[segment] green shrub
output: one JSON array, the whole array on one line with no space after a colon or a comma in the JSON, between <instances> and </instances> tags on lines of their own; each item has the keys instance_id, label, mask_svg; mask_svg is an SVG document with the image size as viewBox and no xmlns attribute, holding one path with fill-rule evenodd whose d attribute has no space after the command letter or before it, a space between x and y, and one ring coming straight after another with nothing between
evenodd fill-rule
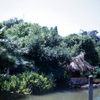
<instances>
[{"instance_id":1,"label":"green shrub","mask_svg":"<svg viewBox=\"0 0 100 100\"><path fill-rule=\"evenodd\" d=\"M14 75L10 76L12 75L4 76L0 76L0 88L1 90L0 91L4 94L2 95L7 95L11 93L18 95L26 95L31 93L34 94L39 94L46 93L52 89L54 86L55 88L55 85L54 80L52 75L44 76L44 74L40 75L36 73L30 72L25 72L16 76Z\"/></svg>"},{"instance_id":2,"label":"green shrub","mask_svg":"<svg viewBox=\"0 0 100 100\"><path fill-rule=\"evenodd\" d=\"M10 75L6 76L1 76L0 81L1 92L5 95L8 95L9 93L13 93L17 95L21 95L28 94L30 93L30 89L26 87L26 82L24 81L19 80L19 78L17 76L13 75L12 76Z\"/></svg>"},{"instance_id":3,"label":"green shrub","mask_svg":"<svg viewBox=\"0 0 100 100\"><path fill-rule=\"evenodd\" d=\"M41 94L46 93L51 90L55 87L55 83L53 82L55 82L53 78L52 74L45 76L43 75L45 74L40 75L36 73L30 72L32 73L28 72L25 72L19 75L18 76L20 80L26 81L27 85L27 87L31 89L32 94Z\"/></svg>"}]
</instances>

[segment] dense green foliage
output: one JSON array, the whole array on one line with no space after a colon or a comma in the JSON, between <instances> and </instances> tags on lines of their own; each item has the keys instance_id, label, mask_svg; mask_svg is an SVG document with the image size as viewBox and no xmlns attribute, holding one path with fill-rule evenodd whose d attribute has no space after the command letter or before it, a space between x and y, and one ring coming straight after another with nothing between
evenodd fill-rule
<instances>
[{"instance_id":1,"label":"dense green foliage","mask_svg":"<svg viewBox=\"0 0 100 100\"><path fill-rule=\"evenodd\" d=\"M5 25L7 29L11 27L15 24L20 24L18 23L23 22L23 19L19 19L19 20L16 18L12 19L6 21L2 21L4 22L1 24Z\"/></svg>"},{"instance_id":2,"label":"dense green foliage","mask_svg":"<svg viewBox=\"0 0 100 100\"><path fill-rule=\"evenodd\" d=\"M40 72L45 72L43 73L47 74L52 72L56 78L60 78L61 80L64 71L62 67L61 68L61 63L64 61L69 62L71 57L70 58L69 52L66 47L61 47L60 44L62 40L62 37L58 35L56 26L54 29L49 29L45 27L41 27L37 24L23 23L25 24L22 23L15 25L9 29L6 30L4 34L6 39L10 42L3 43L5 44L6 52L8 52L9 56L6 57L8 57L10 56L8 63L10 64L11 63L13 68L15 67L13 66L20 67L21 67L20 71L30 67L32 68L34 66L34 62L35 62L35 66L38 66L40 70ZM30 66L28 66L28 63L32 65ZM21 64L25 62L27 63L25 64ZM19 62L18 65L15 63ZM62 69L61 71L59 70ZM24 69L23 67L24 65ZM59 75L58 73L59 71ZM7 59L8 61L8 58Z\"/></svg>"},{"instance_id":3,"label":"dense green foliage","mask_svg":"<svg viewBox=\"0 0 100 100\"><path fill-rule=\"evenodd\" d=\"M44 93L51 90L55 85L55 82L57 87L59 83L63 86L67 84L65 83L68 83L69 79L68 71L65 70L64 65L65 64L69 64L72 58L84 51L86 53L85 58L85 60L94 66L98 65L99 67L100 65L100 43L94 40L93 35L88 35L86 31L83 31L82 35L74 34L65 37L61 37L58 33L57 27L49 29L46 27L42 27L37 24L27 23L22 20L18 20L15 18L16 19L11 19L2 23L0 23L0 30L1 28L0 35L0 74L5 74L6 74L8 68L10 68L10 75L5 77L2 75L1 78L0 83L1 91L10 93L10 92L26 94L32 92L30 93L37 94ZM34 68L35 68L35 73L30 71ZM94 34L96 35L96 33L92 33L95 31L89 33ZM99 70L98 68L98 72L99 74ZM28 71L30 72L25 72Z\"/></svg>"},{"instance_id":4,"label":"dense green foliage","mask_svg":"<svg viewBox=\"0 0 100 100\"><path fill-rule=\"evenodd\" d=\"M86 53L85 58L86 61L95 66L96 65L98 64L99 60L98 51L97 53L96 46L96 42L92 39L86 35L81 36L75 35L77 34L73 34L69 36L67 36L64 40L64 41L67 45L67 48L71 48L70 49L72 56L72 57L77 55L81 53L79 52L85 52Z\"/></svg>"},{"instance_id":5,"label":"dense green foliage","mask_svg":"<svg viewBox=\"0 0 100 100\"><path fill-rule=\"evenodd\" d=\"M49 76L44 76L44 74L40 75L36 73L30 72L25 72L21 74L16 75L18 76L12 75L4 76L0 76L0 87L1 91L0 93L5 96L7 96L12 93L15 95L26 95L31 93L36 94L41 94L49 92L53 88L55 87L54 80L52 76L52 74L48 75Z\"/></svg>"}]
</instances>

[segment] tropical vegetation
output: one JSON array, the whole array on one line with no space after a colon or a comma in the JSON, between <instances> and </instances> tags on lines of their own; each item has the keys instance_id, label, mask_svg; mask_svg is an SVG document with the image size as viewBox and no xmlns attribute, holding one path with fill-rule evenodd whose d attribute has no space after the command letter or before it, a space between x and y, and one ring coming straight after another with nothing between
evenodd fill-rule
<instances>
[{"instance_id":1,"label":"tropical vegetation","mask_svg":"<svg viewBox=\"0 0 100 100\"><path fill-rule=\"evenodd\" d=\"M96 30L94 32L94 30L90 32L83 31L78 34L72 34L68 36L64 37L60 36L58 33L57 27L56 25L53 29L51 26L50 30L48 27L44 26L43 27L38 24L34 23L34 24L26 22L25 23L22 19L18 20L16 17L15 19L11 19L7 21L3 21L0 25L0 90L1 94L3 95L12 93L17 95L22 94L20 95L31 94L41 94L49 92L60 85L61 86L66 86L66 82L67 84L69 80L69 71L64 68L64 64L67 64L66 65L70 63L72 58L78 55L79 53L84 52L86 53L85 58L85 60L94 66L98 66L96 75L99 77L100 71L99 66L100 68L100 39L97 35ZM9 76L7 73L8 70ZM35 72L33 70L34 68Z\"/></svg>"}]
</instances>

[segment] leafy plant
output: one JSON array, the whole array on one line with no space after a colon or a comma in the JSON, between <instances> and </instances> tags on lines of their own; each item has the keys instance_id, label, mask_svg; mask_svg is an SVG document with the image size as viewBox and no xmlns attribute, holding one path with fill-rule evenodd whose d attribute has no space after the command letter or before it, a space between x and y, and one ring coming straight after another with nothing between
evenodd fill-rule
<instances>
[{"instance_id":1,"label":"leafy plant","mask_svg":"<svg viewBox=\"0 0 100 100\"><path fill-rule=\"evenodd\" d=\"M5 76L1 76L0 79L0 86L1 90L0 91L5 94L5 93L10 94L8 93L13 93L17 95L26 95L31 93L34 94L39 94L46 93L52 89L54 86L55 88L55 82L54 84L55 80L53 78L52 74L48 75L49 76L44 76L44 74L40 75L36 73L30 72L25 72L21 74L16 75L18 76L13 75L11 76L12 75Z\"/></svg>"}]
</instances>

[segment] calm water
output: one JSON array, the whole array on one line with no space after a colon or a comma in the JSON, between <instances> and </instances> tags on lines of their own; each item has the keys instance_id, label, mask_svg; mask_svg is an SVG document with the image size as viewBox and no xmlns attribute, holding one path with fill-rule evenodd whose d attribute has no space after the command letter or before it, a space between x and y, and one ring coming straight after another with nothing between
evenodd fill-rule
<instances>
[{"instance_id":1,"label":"calm water","mask_svg":"<svg viewBox=\"0 0 100 100\"><path fill-rule=\"evenodd\" d=\"M58 92L48 94L39 96L27 96L26 98L16 99L19 100L88 100L88 90L80 90L76 89L78 90L74 89L73 90L69 90ZM92 100L100 100L100 87L95 89L94 89L93 93L93 97L94 99Z\"/></svg>"}]
</instances>

